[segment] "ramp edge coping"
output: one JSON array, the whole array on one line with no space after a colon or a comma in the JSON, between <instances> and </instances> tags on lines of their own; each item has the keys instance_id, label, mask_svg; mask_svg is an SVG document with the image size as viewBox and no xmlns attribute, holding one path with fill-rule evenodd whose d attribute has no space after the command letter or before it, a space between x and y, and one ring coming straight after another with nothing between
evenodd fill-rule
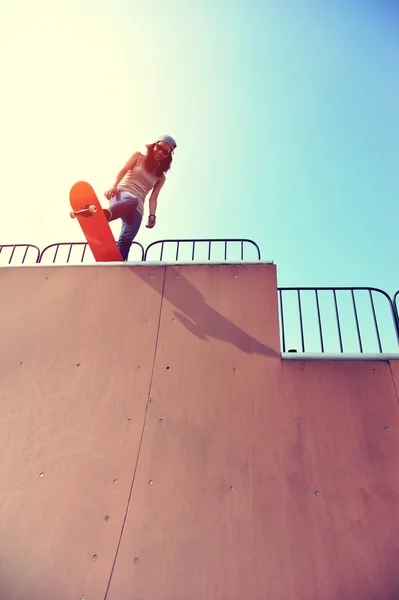
<instances>
[{"instance_id":1,"label":"ramp edge coping","mask_svg":"<svg viewBox=\"0 0 399 600\"><path fill-rule=\"evenodd\" d=\"M382 361L399 360L399 353L311 353L283 352L281 355L282 360L331 360L333 361L342 360L350 361L348 360L365 361Z\"/></svg>"},{"instance_id":2,"label":"ramp edge coping","mask_svg":"<svg viewBox=\"0 0 399 600\"><path fill-rule=\"evenodd\" d=\"M64 267L102 267L106 266L109 267L116 266L125 268L131 266L145 267L152 266L210 266L208 265L219 266L238 265L243 266L266 265L274 265L274 261L261 260L261 261L248 262L242 261L209 261L199 262L191 261L187 262L161 261L148 261L114 262L80 263L60 263L46 264L42 263L24 264L18 264L0 265L0 269L5 268L46 268L53 267L57 268Z\"/></svg>"}]
</instances>

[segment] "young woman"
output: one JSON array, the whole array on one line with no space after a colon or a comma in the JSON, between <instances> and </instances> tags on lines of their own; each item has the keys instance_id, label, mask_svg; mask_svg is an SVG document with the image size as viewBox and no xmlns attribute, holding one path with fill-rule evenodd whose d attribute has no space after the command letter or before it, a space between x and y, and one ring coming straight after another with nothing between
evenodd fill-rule
<instances>
[{"instance_id":1,"label":"young woman","mask_svg":"<svg viewBox=\"0 0 399 600\"><path fill-rule=\"evenodd\" d=\"M123 223L117 244L124 261L126 261L133 241L139 230L144 212L144 204L147 194L152 190L149 202L149 208L150 212L146 228L154 228L156 221L156 212L158 195L166 180L165 174L170 168L173 158L172 154L177 145L172 137L166 135L158 138L157 142L147 145L147 155L135 152L118 174L113 186L103 194L110 202L110 208L103 210L109 222L121 218Z\"/></svg>"}]
</instances>

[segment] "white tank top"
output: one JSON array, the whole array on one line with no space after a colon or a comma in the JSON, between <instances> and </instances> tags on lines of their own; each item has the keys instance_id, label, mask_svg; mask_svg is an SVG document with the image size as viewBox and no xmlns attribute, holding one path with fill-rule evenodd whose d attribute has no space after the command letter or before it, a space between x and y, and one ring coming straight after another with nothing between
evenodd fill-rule
<instances>
[{"instance_id":1,"label":"white tank top","mask_svg":"<svg viewBox=\"0 0 399 600\"><path fill-rule=\"evenodd\" d=\"M129 170L118 185L116 189L120 190L129 191L139 199L139 204L137 209L142 215L144 212L144 201L149 192L155 185L160 178L147 172L144 167L144 163L145 157L140 154L135 166Z\"/></svg>"}]
</instances>

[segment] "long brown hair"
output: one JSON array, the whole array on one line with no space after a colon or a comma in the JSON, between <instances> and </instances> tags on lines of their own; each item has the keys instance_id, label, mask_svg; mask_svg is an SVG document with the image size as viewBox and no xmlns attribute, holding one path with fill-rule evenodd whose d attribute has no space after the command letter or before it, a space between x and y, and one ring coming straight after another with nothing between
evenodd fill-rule
<instances>
[{"instance_id":1,"label":"long brown hair","mask_svg":"<svg viewBox=\"0 0 399 600\"><path fill-rule=\"evenodd\" d=\"M154 155L154 148L156 143L146 145L147 149L144 165L147 172L155 174L158 177L160 177L170 169L173 158L171 153L159 162L155 160Z\"/></svg>"}]
</instances>

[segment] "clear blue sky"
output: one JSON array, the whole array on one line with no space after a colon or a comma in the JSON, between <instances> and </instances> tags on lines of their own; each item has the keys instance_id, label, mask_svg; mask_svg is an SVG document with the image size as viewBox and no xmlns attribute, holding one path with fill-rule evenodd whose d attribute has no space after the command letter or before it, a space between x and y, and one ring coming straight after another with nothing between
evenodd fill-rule
<instances>
[{"instance_id":1,"label":"clear blue sky","mask_svg":"<svg viewBox=\"0 0 399 600\"><path fill-rule=\"evenodd\" d=\"M399 251L399 7L393 0L273 0L227 2L223 0L134 2L130 0L36 1L20 0L0 9L0 60L2 88L1 130L2 202L0 237L1 242L30 242L42 247L51 242L83 239L77 223L69 218L68 190L76 179L88 179L101 196L129 156L163 131L174 136L178 143L173 168L159 199L158 224L151 232L143 227L137 239L145 246L155 239L174 237L251 237L260 245L263 258L277 262L279 286L334 285L365 285L381 287L391 294L399 287L398 265Z\"/></svg>"}]
</instances>

